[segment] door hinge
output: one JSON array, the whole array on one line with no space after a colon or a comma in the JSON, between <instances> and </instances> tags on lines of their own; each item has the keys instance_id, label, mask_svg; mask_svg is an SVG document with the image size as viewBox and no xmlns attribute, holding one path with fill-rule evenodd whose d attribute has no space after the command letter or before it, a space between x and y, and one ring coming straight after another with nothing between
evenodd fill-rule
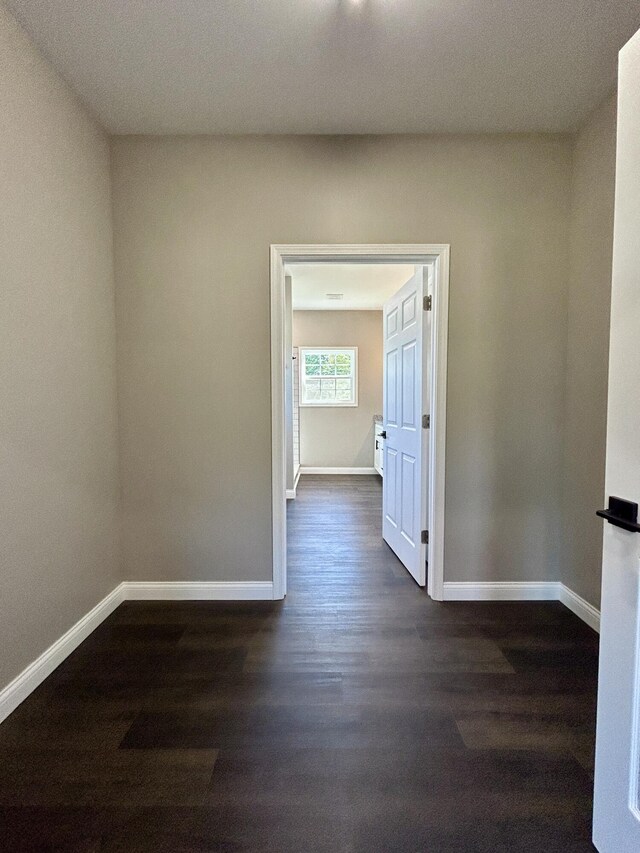
<instances>
[{"instance_id":1,"label":"door hinge","mask_svg":"<svg viewBox=\"0 0 640 853\"><path fill-rule=\"evenodd\" d=\"M422 416L422 426L425 430L430 428L430 414L426 414Z\"/></svg>"},{"instance_id":2,"label":"door hinge","mask_svg":"<svg viewBox=\"0 0 640 853\"><path fill-rule=\"evenodd\" d=\"M423 298L423 307L425 311L429 311L432 310L432 296L430 295L425 295Z\"/></svg>"},{"instance_id":3,"label":"door hinge","mask_svg":"<svg viewBox=\"0 0 640 853\"><path fill-rule=\"evenodd\" d=\"M426 529L421 532L421 543L424 544L429 544L429 533Z\"/></svg>"}]
</instances>

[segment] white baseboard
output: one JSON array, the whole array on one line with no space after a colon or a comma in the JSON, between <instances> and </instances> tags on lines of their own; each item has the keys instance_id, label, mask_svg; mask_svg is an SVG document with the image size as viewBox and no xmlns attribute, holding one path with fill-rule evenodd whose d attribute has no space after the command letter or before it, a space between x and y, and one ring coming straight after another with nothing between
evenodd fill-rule
<instances>
[{"instance_id":1,"label":"white baseboard","mask_svg":"<svg viewBox=\"0 0 640 853\"><path fill-rule=\"evenodd\" d=\"M598 633L600 632L600 611L572 590L565 585L561 583L561 587L559 599L566 607Z\"/></svg>"},{"instance_id":2,"label":"white baseboard","mask_svg":"<svg viewBox=\"0 0 640 853\"><path fill-rule=\"evenodd\" d=\"M124 599L124 585L120 584L27 667L0 692L0 722L12 713L42 682L49 675L95 630L106 617L110 615Z\"/></svg>"},{"instance_id":3,"label":"white baseboard","mask_svg":"<svg viewBox=\"0 0 640 853\"><path fill-rule=\"evenodd\" d=\"M292 489L286 489L286 499L291 500L296 499L296 494L297 488L301 474L300 466L299 465L295 475L293 487Z\"/></svg>"},{"instance_id":4,"label":"white baseboard","mask_svg":"<svg viewBox=\"0 0 640 853\"><path fill-rule=\"evenodd\" d=\"M273 596L273 582L122 582L44 652L0 692L0 722L7 718L104 620L125 600L271 600Z\"/></svg>"},{"instance_id":5,"label":"white baseboard","mask_svg":"<svg viewBox=\"0 0 640 853\"><path fill-rule=\"evenodd\" d=\"M10 715L66 658L87 637L125 600L273 600L273 582L123 582L74 625L0 692L0 723ZM445 582L444 587L444 601L530 600L558 600L593 629L599 632L600 612L576 593L560 582Z\"/></svg>"},{"instance_id":6,"label":"white baseboard","mask_svg":"<svg viewBox=\"0 0 640 853\"><path fill-rule=\"evenodd\" d=\"M320 475L371 475L377 473L375 467L301 467L300 472L303 475L307 474Z\"/></svg>"},{"instance_id":7,"label":"white baseboard","mask_svg":"<svg viewBox=\"0 0 640 853\"><path fill-rule=\"evenodd\" d=\"M522 600L558 600L560 583L554 582L444 582L444 601L468 601L501 600L509 601Z\"/></svg>"},{"instance_id":8,"label":"white baseboard","mask_svg":"<svg viewBox=\"0 0 640 853\"><path fill-rule=\"evenodd\" d=\"M222 600L226 601L241 600L273 600L273 582L267 582L124 582L124 599L129 600Z\"/></svg>"},{"instance_id":9,"label":"white baseboard","mask_svg":"<svg viewBox=\"0 0 640 853\"><path fill-rule=\"evenodd\" d=\"M558 600L593 629L598 632L600 627L600 611L561 582L445 582L443 600L448 601L485 601Z\"/></svg>"}]
</instances>

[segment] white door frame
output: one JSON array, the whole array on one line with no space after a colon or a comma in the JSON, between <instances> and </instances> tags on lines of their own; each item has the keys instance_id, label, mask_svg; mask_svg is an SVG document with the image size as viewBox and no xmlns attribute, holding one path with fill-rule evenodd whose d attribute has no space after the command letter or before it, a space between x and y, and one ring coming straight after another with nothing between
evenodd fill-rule
<instances>
[{"instance_id":1,"label":"white door frame","mask_svg":"<svg viewBox=\"0 0 640 853\"><path fill-rule=\"evenodd\" d=\"M286 526L285 380L286 357L284 335L285 323L285 263L330 261L341 262L373 262L434 264L435 273L433 292L432 355L432 376L430 410L429 453L430 502L428 523L429 541L428 593L433 599L443 600L444 570L445 457L449 283L449 266L450 246L446 244L324 245L271 245L271 370L273 577L273 599L283 599L286 593L287 567Z\"/></svg>"}]
</instances>

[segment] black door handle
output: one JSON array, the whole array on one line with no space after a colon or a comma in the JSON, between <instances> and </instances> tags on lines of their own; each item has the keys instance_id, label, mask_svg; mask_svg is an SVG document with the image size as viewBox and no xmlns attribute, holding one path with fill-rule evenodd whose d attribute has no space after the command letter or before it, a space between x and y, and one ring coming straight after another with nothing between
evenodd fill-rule
<instances>
[{"instance_id":1,"label":"black door handle","mask_svg":"<svg viewBox=\"0 0 640 853\"><path fill-rule=\"evenodd\" d=\"M630 532L636 532L640 533L640 524L638 524L638 504L617 497L609 496L609 509L596 511L596 515L605 519L612 524Z\"/></svg>"},{"instance_id":2,"label":"black door handle","mask_svg":"<svg viewBox=\"0 0 640 853\"><path fill-rule=\"evenodd\" d=\"M387 435L385 430L383 430L379 435L380 438L385 439L386 439Z\"/></svg>"}]
</instances>

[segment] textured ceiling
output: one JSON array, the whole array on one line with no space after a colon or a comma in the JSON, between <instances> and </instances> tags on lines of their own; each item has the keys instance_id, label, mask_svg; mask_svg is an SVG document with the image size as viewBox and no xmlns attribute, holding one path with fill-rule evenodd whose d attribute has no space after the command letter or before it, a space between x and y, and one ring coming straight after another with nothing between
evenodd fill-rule
<instances>
[{"instance_id":1,"label":"textured ceiling","mask_svg":"<svg viewBox=\"0 0 640 853\"><path fill-rule=\"evenodd\" d=\"M414 273L414 265L390 264L344 263L326 262L324 263L303 263L287 265L286 272L292 276L292 301L294 310L381 310L384 302L400 289L403 285ZM327 293L342 294L342 299L334 300L327 298Z\"/></svg>"},{"instance_id":2,"label":"textured ceiling","mask_svg":"<svg viewBox=\"0 0 640 853\"><path fill-rule=\"evenodd\" d=\"M396 133L508 131L563 131L575 129L614 85L617 51L640 25L639 0L7 0L40 47L110 131L119 133Z\"/></svg>"}]
</instances>

